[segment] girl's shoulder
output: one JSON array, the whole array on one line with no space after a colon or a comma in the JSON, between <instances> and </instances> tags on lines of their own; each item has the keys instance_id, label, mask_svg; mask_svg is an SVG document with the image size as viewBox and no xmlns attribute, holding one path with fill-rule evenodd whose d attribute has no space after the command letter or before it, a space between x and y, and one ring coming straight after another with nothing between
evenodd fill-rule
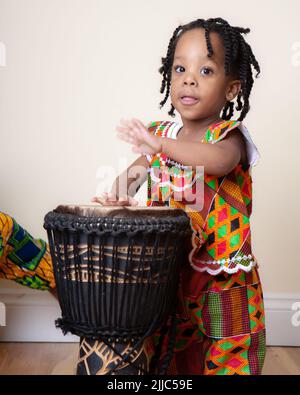
<instances>
[{"instance_id":1,"label":"girl's shoulder","mask_svg":"<svg viewBox=\"0 0 300 395\"><path fill-rule=\"evenodd\" d=\"M212 124L207 130L205 137L205 141L208 142L215 143L225 138L230 131L235 129L240 126L242 126L242 122L235 120L230 120L226 121L224 120L217 123Z\"/></svg>"},{"instance_id":2,"label":"girl's shoulder","mask_svg":"<svg viewBox=\"0 0 300 395\"><path fill-rule=\"evenodd\" d=\"M228 121L222 121L216 124L212 125L213 126L206 131L205 141L214 144L224 139L230 132L234 130L238 130L242 135L244 140L246 152L247 161L250 166L256 166L261 156L248 130L244 124L240 121L234 120L230 120Z\"/></svg>"}]
</instances>

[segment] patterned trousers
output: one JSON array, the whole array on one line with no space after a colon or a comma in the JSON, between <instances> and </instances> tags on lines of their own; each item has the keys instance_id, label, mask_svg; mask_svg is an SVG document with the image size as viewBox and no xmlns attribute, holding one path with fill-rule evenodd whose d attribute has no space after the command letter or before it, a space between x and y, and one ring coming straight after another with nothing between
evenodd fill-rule
<instances>
[{"instance_id":1,"label":"patterned trousers","mask_svg":"<svg viewBox=\"0 0 300 395\"><path fill-rule=\"evenodd\" d=\"M35 239L12 218L8 215L0 212L0 279L6 279L13 280L21 284L35 289L48 290L55 287L55 283L52 266L52 263L47 243L40 239Z\"/></svg>"},{"instance_id":2,"label":"patterned trousers","mask_svg":"<svg viewBox=\"0 0 300 395\"><path fill-rule=\"evenodd\" d=\"M262 289L257 268L253 268L250 272L239 271L234 274L223 273L213 276L206 273L199 273L186 264L182 271L181 282L179 292L179 303L176 317L177 325L175 343L175 350L167 374L174 375L255 375L261 374L265 356L265 321ZM163 338L162 344L161 357L157 364L160 368L166 355L168 336L163 337L162 330L158 330L149 341L148 347L153 358L154 349Z\"/></svg>"}]
</instances>

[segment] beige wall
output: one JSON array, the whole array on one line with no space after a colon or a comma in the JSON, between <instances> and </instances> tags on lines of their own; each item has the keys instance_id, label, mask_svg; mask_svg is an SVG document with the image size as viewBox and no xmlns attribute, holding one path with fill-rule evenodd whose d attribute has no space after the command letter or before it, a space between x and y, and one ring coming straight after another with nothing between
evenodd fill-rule
<instances>
[{"instance_id":1,"label":"beige wall","mask_svg":"<svg viewBox=\"0 0 300 395\"><path fill-rule=\"evenodd\" d=\"M253 250L260 264L265 292L299 292L300 262L298 247L299 212L296 205L300 201L299 186L299 127L298 123L300 88L300 30L299 25L300 5L299 1L260 1L242 2L238 0L217 1L181 0L127 0L123 1L81 0L0 0L0 41L6 49L6 67L0 67L0 140L1 145L0 168L0 209L11 214L37 236L46 237L42 224L44 214L60 203L86 203L100 188L96 177L99 166L114 166L117 171L136 158L128 145L116 139L115 127L121 117L138 117L145 122L157 119L168 119L167 108L162 111L158 109L160 80L157 70L167 47L170 36L179 23L186 23L193 19L221 16L233 24L252 28L248 40L253 47L262 69L261 77L256 81L251 99L251 110L245 122L262 156L261 161L253 170L254 192L252 223ZM145 185L139 194L142 205L145 201Z\"/></svg>"}]
</instances>

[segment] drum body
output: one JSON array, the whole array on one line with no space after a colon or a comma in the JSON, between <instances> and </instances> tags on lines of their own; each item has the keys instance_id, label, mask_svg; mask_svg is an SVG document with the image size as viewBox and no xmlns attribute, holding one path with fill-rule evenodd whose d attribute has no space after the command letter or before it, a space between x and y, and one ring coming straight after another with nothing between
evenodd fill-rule
<instances>
[{"instance_id":1,"label":"drum body","mask_svg":"<svg viewBox=\"0 0 300 395\"><path fill-rule=\"evenodd\" d=\"M55 323L65 333L70 332L81 337L81 343L86 339L105 342L103 344L135 344L141 347L143 340L161 326L171 313L175 306L180 267L183 258L185 241L190 235L189 219L183 210L159 207L151 208L76 206L60 206L45 216L44 228L47 230L62 316Z\"/></svg>"}]
</instances>

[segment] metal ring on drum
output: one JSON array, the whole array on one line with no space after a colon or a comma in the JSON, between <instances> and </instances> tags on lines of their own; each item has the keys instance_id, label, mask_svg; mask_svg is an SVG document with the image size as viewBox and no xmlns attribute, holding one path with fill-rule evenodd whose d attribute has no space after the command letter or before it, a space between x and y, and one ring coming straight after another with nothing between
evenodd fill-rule
<instances>
[{"instance_id":1,"label":"metal ring on drum","mask_svg":"<svg viewBox=\"0 0 300 395\"><path fill-rule=\"evenodd\" d=\"M64 334L69 332L80 337L80 347L77 374L149 374L151 365L146 348L146 339L167 322L175 311L180 268L183 258L185 244L191 233L189 217L183 210L165 207L149 207L83 206L70 205L58 207L45 216L44 227L47 231L62 317L56 320L56 326L61 328ZM169 350L166 364L171 358L172 350Z\"/></svg>"}]
</instances>

